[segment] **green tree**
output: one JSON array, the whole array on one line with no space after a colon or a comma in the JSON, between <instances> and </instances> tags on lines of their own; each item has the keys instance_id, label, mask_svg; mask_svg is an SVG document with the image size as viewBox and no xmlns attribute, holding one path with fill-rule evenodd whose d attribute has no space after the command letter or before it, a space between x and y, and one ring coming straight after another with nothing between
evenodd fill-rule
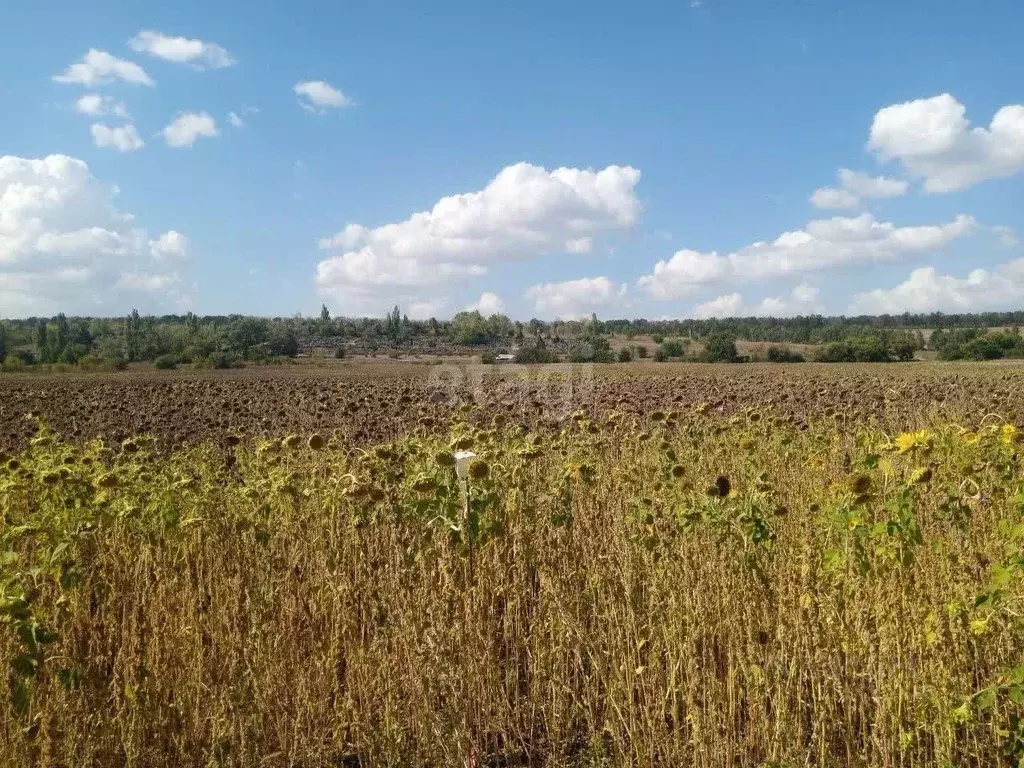
<instances>
[{"instance_id":1,"label":"green tree","mask_svg":"<svg viewBox=\"0 0 1024 768\"><path fill-rule=\"evenodd\" d=\"M396 340L401 338L403 329L403 319L398 305L396 304L391 312L385 317L385 330L387 335Z\"/></svg>"},{"instance_id":2,"label":"green tree","mask_svg":"<svg viewBox=\"0 0 1024 768\"><path fill-rule=\"evenodd\" d=\"M57 315L56 320L55 336L52 342L54 352L53 357L58 357L70 340L70 327L66 315L62 312Z\"/></svg>"},{"instance_id":3,"label":"green tree","mask_svg":"<svg viewBox=\"0 0 1024 768\"><path fill-rule=\"evenodd\" d=\"M267 349L270 354L291 357L295 357L299 351L299 343L297 335L293 328L277 324L271 332L267 345Z\"/></svg>"},{"instance_id":4,"label":"green tree","mask_svg":"<svg viewBox=\"0 0 1024 768\"><path fill-rule=\"evenodd\" d=\"M331 319L331 313L324 302L321 309L320 318L321 322L325 323L329 323Z\"/></svg>"},{"instance_id":5,"label":"green tree","mask_svg":"<svg viewBox=\"0 0 1024 768\"><path fill-rule=\"evenodd\" d=\"M464 346L478 346L488 343L491 339L486 322L479 311L463 311L455 315L451 322L449 330L452 341L456 344Z\"/></svg>"},{"instance_id":6,"label":"green tree","mask_svg":"<svg viewBox=\"0 0 1024 768\"><path fill-rule=\"evenodd\" d=\"M524 364L545 363L555 362L555 355L547 348L542 344L532 344L520 348L516 353L514 359L516 363Z\"/></svg>"},{"instance_id":7,"label":"green tree","mask_svg":"<svg viewBox=\"0 0 1024 768\"><path fill-rule=\"evenodd\" d=\"M685 349L681 341L675 340L668 340L660 344L659 349L665 359L672 358L677 358L685 356Z\"/></svg>"},{"instance_id":8,"label":"green tree","mask_svg":"<svg viewBox=\"0 0 1024 768\"><path fill-rule=\"evenodd\" d=\"M775 345L767 347L765 358L768 362L777 363L784 363L805 362L804 356L791 350L787 347Z\"/></svg>"},{"instance_id":9,"label":"green tree","mask_svg":"<svg viewBox=\"0 0 1024 768\"><path fill-rule=\"evenodd\" d=\"M615 358L614 354L607 339L600 336L588 336L572 346L569 352L569 361L577 363L588 362L613 362Z\"/></svg>"},{"instance_id":10,"label":"green tree","mask_svg":"<svg viewBox=\"0 0 1024 768\"><path fill-rule=\"evenodd\" d=\"M230 350L246 359L248 359L256 348L267 340L268 330L266 321L262 319L253 317L242 317L232 322L227 331L227 338Z\"/></svg>"},{"instance_id":11,"label":"green tree","mask_svg":"<svg viewBox=\"0 0 1024 768\"><path fill-rule=\"evenodd\" d=\"M38 318L35 330L35 340L37 356L42 362L49 362L48 355L49 348L48 341L48 336L47 321L42 318Z\"/></svg>"},{"instance_id":12,"label":"green tree","mask_svg":"<svg viewBox=\"0 0 1024 768\"><path fill-rule=\"evenodd\" d=\"M0 364L6 359L7 353L7 336L6 329L3 323L0 323Z\"/></svg>"},{"instance_id":13,"label":"green tree","mask_svg":"<svg viewBox=\"0 0 1024 768\"><path fill-rule=\"evenodd\" d=\"M124 336L126 357L129 363L140 359L140 354L142 343L142 325L140 316L137 309L133 309L129 316L125 319L123 332Z\"/></svg>"},{"instance_id":14,"label":"green tree","mask_svg":"<svg viewBox=\"0 0 1024 768\"><path fill-rule=\"evenodd\" d=\"M733 362L737 359L736 338L732 334L726 331L718 331L708 336L705 340L705 346L702 358L705 362Z\"/></svg>"}]
</instances>

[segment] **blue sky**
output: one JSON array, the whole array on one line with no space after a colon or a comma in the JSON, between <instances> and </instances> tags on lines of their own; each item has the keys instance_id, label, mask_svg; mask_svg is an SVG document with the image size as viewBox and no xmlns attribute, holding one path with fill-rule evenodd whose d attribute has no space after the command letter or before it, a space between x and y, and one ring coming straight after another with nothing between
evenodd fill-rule
<instances>
[{"instance_id":1,"label":"blue sky","mask_svg":"<svg viewBox=\"0 0 1024 768\"><path fill-rule=\"evenodd\" d=\"M223 3L178 2L169 7L139 2L8 4L0 35L0 294L0 316L56 313L122 314L127 310L315 314L324 300L335 314L379 314L396 301L412 315L446 317L471 305L521 318L578 315L665 317L1021 308L1024 300L1024 104L1018 47L1024 36L1024 7L1018 2L772 2L706 0L700 3Z\"/></svg>"}]
</instances>

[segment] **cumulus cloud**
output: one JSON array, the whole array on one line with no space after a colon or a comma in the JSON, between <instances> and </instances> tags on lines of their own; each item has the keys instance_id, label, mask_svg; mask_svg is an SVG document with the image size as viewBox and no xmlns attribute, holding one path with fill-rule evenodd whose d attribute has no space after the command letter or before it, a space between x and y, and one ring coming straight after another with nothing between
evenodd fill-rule
<instances>
[{"instance_id":1,"label":"cumulus cloud","mask_svg":"<svg viewBox=\"0 0 1024 768\"><path fill-rule=\"evenodd\" d=\"M815 190L810 197L810 201L815 207L825 209L846 209L859 207L861 201L859 197L847 190L839 188L824 187Z\"/></svg>"},{"instance_id":2,"label":"cumulus cloud","mask_svg":"<svg viewBox=\"0 0 1024 768\"><path fill-rule=\"evenodd\" d=\"M788 296L770 297L749 306L738 292L723 295L695 307L693 313L696 318L753 317L789 317L822 313L825 309L819 300L819 290L805 281L798 284Z\"/></svg>"},{"instance_id":3,"label":"cumulus cloud","mask_svg":"<svg viewBox=\"0 0 1024 768\"><path fill-rule=\"evenodd\" d=\"M219 133L214 118L205 112L199 113L183 112L178 115L174 121L163 129L162 133L167 144L172 147L191 147L196 140L201 137L217 137Z\"/></svg>"},{"instance_id":4,"label":"cumulus cloud","mask_svg":"<svg viewBox=\"0 0 1024 768\"><path fill-rule=\"evenodd\" d=\"M87 87L94 87L118 80L129 83L154 87L155 83L139 65L130 61L119 59L108 52L90 48L80 61L70 65L63 74L54 76L53 80L57 82L83 85Z\"/></svg>"},{"instance_id":5,"label":"cumulus cloud","mask_svg":"<svg viewBox=\"0 0 1024 768\"><path fill-rule=\"evenodd\" d=\"M1024 303L1024 259L1017 259L1001 265L992 270L974 269L962 278L939 273L934 267L924 267L914 270L906 281L890 289L879 289L857 294L851 304L850 311L854 314L870 314L943 311L948 312L970 312L1017 309Z\"/></svg>"},{"instance_id":6,"label":"cumulus cloud","mask_svg":"<svg viewBox=\"0 0 1024 768\"><path fill-rule=\"evenodd\" d=\"M637 285L658 300L676 299L692 294L699 286L731 279L745 280L785 276L856 263L881 262L940 250L956 240L972 233L978 224L971 216L961 215L947 224L898 227L891 223L878 221L869 213L854 217L840 217L811 221L804 230L783 233L772 242L758 242L726 255L683 250L678 252L670 259L657 262L652 274L639 278Z\"/></svg>"},{"instance_id":7,"label":"cumulus cloud","mask_svg":"<svg viewBox=\"0 0 1024 768\"><path fill-rule=\"evenodd\" d=\"M624 284L617 286L606 276L534 285L526 290L523 297L533 301L536 311L541 315L566 319L584 317L599 309L606 308L614 303L625 294L627 288Z\"/></svg>"},{"instance_id":8,"label":"cumulus cloud","mask_svg":"<svg viewBox=\"0 0 1024 768\"><path fill-rule=\"evenodd\" d=\"M189 239L179 231L171 230L150 241L150 251L153 258L159 261L169 259L183 259L188 255Z\"/></svg>"},{"instance_id":9,"label":"cumulus cloud","mask_svg":"<svg viewBox=\"0 0 1024 768\"><path fill-rule=\"evenodd\" d=\"M1000 225L991 227L991 230L998 240L1000 246L1004 248L1012 248L1017 246L1020 241L1014 229L1008 226Z\"/></svg>"},{"instance_id":10,"label":"cumulus cloud","mask_svg":"<svg viewBox=\"0 0 1024 768\"><path fill-rule=\"evenodd\" d=\"M365 299L382 298L376 306L387 306L387 292L403 288L419 288L485 274L490 264L570 252L581 253L593 247L594 239L610 232L626 230L635 223L640 209L635 190L641 173L630 167L610 166L600 170L561 168L550 171L524 162L504 169L481 190L442 198L430 210L416 213L403 221L372 228L354 224L320 242L321 249L337 252L318 264L316 279L320 293L343 301L358 296Z\"/></svg>"},{"instance_id":11,"label":"cumulus cloud","mask_svg":"<svg viewBox=\"0 0 1024 768\"><path fill-rule=\"evenodd\" d=\"M820 302L818 289L807 282L803 281L793 289L789 296L765 298L755 306L752 314L761 317L791 317L801 315L822 314L825 310L824 305Z\"/></svg>"},{"instance_id":12,"label":"cumulus cloud","mask_svg":"<svg viewBox=\"0 0 1024 768\"><path fill-rule=\"evenodd\" d=\"M113 148L123 152L135 152L145 146L134 125L130 123L120 126L110 127L103 123L93 123L90 128L95 145L100 148Z\"/></svg>"},{"instance_id":13,"label":"cumulus cloud","mask_svg":"<svg viewBox=\"0 0 1024 768\"><path fill-rule=\"evenodd\" d=\"M151 30L142 30L129 43L130 47L137 52L144 53L171 62L190 65L198 69L230 67L235 61L226 49L217 44L196 39L167 36L160 32Z\"/></svg>"},{"instance_id":14,"label":"cumulus cloud","mask_svg":"<svg viewBox=\"0 0 1024 768\"><path fill-rule=\"evenodd\" d=\"M486 317L496 314L501 314L505 312L505 305L501 297L492 292L483 292L479 299L467 308L468 311L478 311L482 315Z\"/></svg>"},{"instance_id":15,"label":"cumulus cloud","mask_svg":"<svg viewBox=\"0 0 1024 768\"><path fill-rule=\"evenodd\" d=\"M75 111L81 114L93 117L111 116L128 119L130 116L124 103L116 100L111 97L93 93L82 95L74 104Z\"/></svg>"},{"instance_id":16,"label":"cumulus cloud","mask_svg":"<svg viewBox=\"0 0 1024 768\"><path fill-rule=\"evenodd\" d=\"M49 315L61 310L81 314L122 313L134 303L141 306L174 305L184 297L181 280L163 257L172 250L179 259L186 255L188 241L174 230L151 240L146 231L134 225L132 214L119 211L115 205L116 190L93 177L84 161L62 155L52 155L44 158L0 157L0 305L7 316Z\"/></svg>"},{"instance_id":17,"label":"cumulus cloud","mask_svg":"<svg viewBox=\"0 0 1024 768\"><path fill-rule=\"evenodd\" d=\"M945 193L967 188L988 179L1011 176L1024 170L1024 105L1006 105L996 112L988 128L972 126L966 115L966 107L947 93L938 96L887 106L875 114L868 145L883 161L897 160L910 175L924 179L924 190L931 193Z\"/></svg>"},{"instance_id":18,"label":"cumulus cloud","mask_svg":"<svg viewBox=\"0 0 1024 768\"><path fill-rule=\"evenodd\" d=\"M863 173L843 168L836 173L840 186L819 188L812 194L810 200L816 207L830 209L855 208L860 206L864 200L893 198L905 195L909 188L909 182L883 176L873 177Z\"/></svg>"},{"instance_id":19,"label":"cumulus cloud","mask_svg":"<svg viewBox=\"0 0 1024 768\"><path fill-rule=\"evenodd\" d=\"M444 310L447 305L447 299L443 298L412 300L408 305L408 309L406 313L410 319L417 320L425 320L438 317Z\"/></svg>"},{"instance_id":20,"label":"cumulus cloud","mask_svg":"<svg viewBox=\"0 0 1024 768\"><path fill-rule=\"evenodd\" d=\"M740 314L743 303L742 295L736 291L700 304L694 308L694 316L701 319L714 318L735 317Z\"/></svg>"},{"instance_id":21,"label":"cumulus cloud","mask_svg":"<svg viewBox=\"0 0 1024 768\"><path fill-rule=\"evenodd\" d=\"M341 108L351 106L352 102L344 93L324 81L301 81L295 84L293 90L299 97L300 105L308 111L319 114L323 114L327 108Z\"/></svg>"},{"instance_id":22,"label":"cumulus cloud","mask_svg":"<svg viewBox=\"0 0 1024 768\"><path fill-rule=\"evenodd\" d=\"M728 273L728 258L720 255L716 252L704 253L685 249L676 252L670 259L658 261L655 266L652 274L640 278L637 282L638 287L645 290L655 299L664 300L678 298L691 294L701 285L721 281Z\"/></svg>"}]
</instances>

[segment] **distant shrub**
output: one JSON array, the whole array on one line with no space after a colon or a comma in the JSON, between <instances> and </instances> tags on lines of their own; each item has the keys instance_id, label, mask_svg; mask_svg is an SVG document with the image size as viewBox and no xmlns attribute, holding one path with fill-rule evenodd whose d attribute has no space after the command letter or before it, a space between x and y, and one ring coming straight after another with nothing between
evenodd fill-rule
<instances>
[{"instance_id":1,"label":"distant shrub","mask_svg":"<svg viewBox=\"0 0 1024 768\"><path fill-rule=\"evenodd\" d=\"M665 358L680 358L685 356L686 352L682 343L677 340L670 340L661 343L659 349L663 354Z\"/></svg>"},{"instance_id":2,"label":"distant shrub","mask_svg":"<svg viewBox=\"0 0 1024 768\"><path fill-rule=\"evenodd\" d=\"M633 361L633 353L629 347L624 347L619 351L618 356L618 362L623 363L627 363Z\"/></svg>"},{"instance_id":3,"label":"distant shrub","mask_svg":"<svg viewBox=\"0 0 1024 768\"><path fill-rule=\"evenodd\" d=\"M103 358L103 362L105 367L110 370L117 370L121 371L127 369L129 364L127 359L118 353L110 355Z\"/></svg>"},{"instance_id":4,"label":"distant shrub","mask_svg":"<svg viewBox=\"0 0 1024 768\"><path fill-rule=\"evenodd\" d=\"M333 355L335 359L344 359L346 356L346 351L344 346L339 346L335 348Z\"/></svg>"},{"instance_id":5,"label":"distant shrub","mask_svg":"<svg viewBox=\"0 0 1024 768\"><path fill-rule=\"evenodd\" d=\"M727 332L716 332L709 335L705 340L705 347L700 359L705 362L733 362L737 360L736 338Z\"/></svg>"},{"instance_id":6,"label":"distant shrub","mask_svg":"<svg viewBox=\"0 0 1024 768\"><path fill-rule=\"evenodd\" d=\"M589 362L610 363L615 360L615 355L607 338L596 336L578 341L570 350L568 356L569 361L575 363L585 363Z\"/></svg>"},{"instance_id":7,"label":"distant shrub","mask_svg":"<svg viewBox=\"0 0 1024 768\"><path fill-rule=\"evenodd\" d=\"M58 357L57 362L64 364L73 365L77 363L80 359L88 354L89 348L81 344L67 344L61 351Z\"/></svg>"},{"instance_id":8,"label":"distant shrub","mask_svg":"<svg viewBox=\"0 0 1024 768\"><path fill-rule=\"evenodd\" d=\"M775 363L798 363L805 362L805 358L802 354L792 351L789 347L773 345L768 348L765 353L765 361Z\"/></svg>"},{"instance_id":9,"label":"distant shrub","mask_svg":"<svg viewBox=\"0 0 1024 768\"><path fill-rule=\"evenodd\" d=\"M932 335L931 346L937 350L939 359L946 360L987 360L1024 357L1024 340L1016 333L1006 331L986 332L981 329L959 329L948 331L937 331Z\"/></svg>"},{"instance_id":10,"label":"distant shrub","mask_svg":"<svg viewBox=\"0 0 1024 768\"><path fill-rule=\"evenodd\" d=\"M122 357L116 355L102 357L92 354L86 355L79 359L77 365L79 369L87 371L106 371L123 370L128 367L127 361Z\"/></svg>"},{"instance_id":11,"label":"distant shrub","mask_svg":"<svg viewBox=\"0 0 1024 768\"><path fill-rule=\"evenodd\" d=\"M971 360L990 360L999 359L1004 356L1004 351L995 338L987 336L972 340L964 348L964 357Z\"/></svg>"},{"instance_id":12,"label":"distant shrub","mask_svg":"<svg viewBox=\"0 0 1024 768\"><path fill-rule=\"evenodd\" d=\"M642 345L636 345L634 348L635 357L639 359L646 359L648 356L648 350L646 346Z\"/></svg>"},{"instance_id":13,"label":"distant shrub","mask_svg":"<svg viewBox=\"0 0 1024 768\"><path fill-rule=\"evenodd\" d=\"M266 345L266 350L268 354L273 356L294 357L299 353L299 344L297 335L293 329L289 328L277 328L268 341Z\"/></svg>"},{"instance_id":14,"label":"distant shrub","mask_svg":"<svg viewBox=\"0 0 1024 768\"><path fill-rule=\"evenodd\" d=\"M488 351L484 351L481 355L481 363L487 365L491 365L495 363L495 356L492 352Z\"/></svg>"},{"instance_id":15,"label":"distant shrub","mask_svg":"<svg viewBox=\"0 0 1024 768\"><path fill-rule=\"evenodd\" d=\"M822 348L817 358L821 362L889 362L895 360L908 361L914 358L914 337L910 334L903 332L872 331L853 336L846 340L831 343Z\"/></svg>"},{"instance_id":16,"label":"distant shrub","mask_svg":"<svg viewBox=\"0 0 1024 768\"><path fill-rule=\"evenodd\" d=\"M856 353L852 344L848 342L834 342L824 346L819 352L817 358L819 362L833 363L840 362L856 362Z\"/></svg>"},{"instance_id":17,"label":"distant shrub","mask_svg":"<svg viewBox=\"0 0 1024 768\"><path fill-rule=\"evenodd\" d=\"M195 363L215 353L216 349L213 343L198 343L187 346L180 356L180 362L187 362Z\"/></svg>"},{"instance_id":18,"label":"distant shrub","mask_svg":"<svg viewBox=\"0 0 1024 768\"><path fill-rule=\"evenodd\" d=\"M653 358L654 362L664 362L669 359L662 346L659 346L655 351Z\"/></svg>"},{"instance_id":19,"label":"distant shrub","mask_svg":"<svg viewBox=\"0 0 1024 768\"><path fill-rule=\"evenodd\" d=\"M172 370L177 368L178 364L177 358L171 354L164 354L154 359L154 367L159 370Z\"/></svg>"},{"instance_id":20,"label":"distant shrub","mask_svg":"<svg viewBox=\"0 0 1024 768\"><path fill-rule=\"evenodd\" d=\"M546 347L537 345L521 347L515 354L515 362L522 364L550 363L555 361L555 356L553 352Z\"/></svg>"},{"instance_id":21,"label":"distant shrub","mask_svg":"<svg viewBox=\"0 0 1024 768\"><path fill-rule=\"evenodd\" d=\"M17 354L11 353L6 356L0 368L4 372L12 373L20 371L25 368L25 363Z\"/></svg>"},{"instance_id":22,"label":"distant shrub","mask_svg":"<svg viewBox=\"0 0 1024 768\"><path fill-rule=\"evenodd\" d=\"M664 336L660 334L653 334L651 337L653 342L659 345L664 342Z\"/></svg>"},{"instance_id":23,"label":"distant shrub","mask_svg":"<svg viewBox=\"0 0 1024 768\"><path fill-rule=\"evenodd\" d=\"M203 369L227 369L244 367L244 364L239 357L231 353L218 351L198 360L194 363L196 368Z\"/></svg>"}]
</instances>

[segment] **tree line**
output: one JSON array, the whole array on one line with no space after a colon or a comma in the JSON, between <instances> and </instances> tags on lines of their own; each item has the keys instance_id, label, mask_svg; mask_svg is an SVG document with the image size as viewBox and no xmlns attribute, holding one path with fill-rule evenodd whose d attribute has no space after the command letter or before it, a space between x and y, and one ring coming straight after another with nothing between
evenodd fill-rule
<instances>
[{"instance_id":1,"label":"tree line","mask_svg":"<svg viewBox=\"0 0 1024 768\"><path fill-rule=\"evenodd\" d=\"M655 360L737 360L736 340L772 343L762 358L772 362L797 362L802 356L787 349L786 344L820 345L819 360L875 362L912 359L916 350L927 347L921 329L935 329L930 346L943 359L986 359L1024 355L1024 343L1016 330L1024 311L949 315L941 313L843 317L741 318L695 320L597 319L515 321L503 314L484 316L476 311L460 312L449 320L412 320L396 306L383 317L333 317L325 305L317 317L261 317L237 315L142 315L136 310L121 318L53 316L0 321L0 359L8 371L35 364L121 368L132 362L152 362L163 368L182 363L217 368L293 357L313 347L332 349L339 358L349 350L400 350L412 347L427 352L442 347L482 352L513 351L523 363L564 358L573 361L613 362L648 355L646 345L629 344L613 353L608 337L652 337ZM1013 325L1013 330L994 333L988 328ZM699 342L700 351L690 353L692 342Z\"/></svg>"}]
</instances>

